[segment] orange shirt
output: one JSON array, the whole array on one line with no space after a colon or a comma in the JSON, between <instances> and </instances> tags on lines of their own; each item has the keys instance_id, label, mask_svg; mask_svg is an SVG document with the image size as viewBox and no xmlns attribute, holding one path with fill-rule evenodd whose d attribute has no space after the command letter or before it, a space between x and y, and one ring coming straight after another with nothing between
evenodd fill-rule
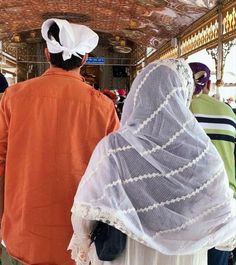
<instances>
[{"instance_id":1,"label":"orange shirt","mask_svg":"<svg viewBox=\"0 0 236 265\"><path fill-rule=\"evenodd\" d=\"M50 68L42 76L15 85L7 89L1 101L0 110L0 176L5 176L5 187L4 210L2 222L2 236L9 254L26 264L43 265L65 265L74 264L67 249L72 233L70 214L74 196L81 177L85 170L93 150L101 138L118 128L119 122L112 101L83 82L83 78L73 71L68 72L58 68Z\"/></svg>"}]
</instances>

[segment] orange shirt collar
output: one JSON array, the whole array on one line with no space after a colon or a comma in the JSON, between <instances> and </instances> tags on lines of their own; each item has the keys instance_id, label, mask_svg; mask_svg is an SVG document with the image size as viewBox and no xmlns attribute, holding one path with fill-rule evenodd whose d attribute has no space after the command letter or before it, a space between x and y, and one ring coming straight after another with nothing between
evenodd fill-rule
<instances>
[{"instance_id":1,"label":"orange shirt collar","mask_svg":"<svg viewBox=\"0 0 236 265\"><path fill-rule=\"evenodd\" d=\"M49 75L60 75L76 78L83 82L85 81L84 77L82 77L79 73L72 70L73 71L67 71L61 68L56 67L52 67L45 71L46 72L42 75L44 76Z\"/></svg>"}]
</instances>

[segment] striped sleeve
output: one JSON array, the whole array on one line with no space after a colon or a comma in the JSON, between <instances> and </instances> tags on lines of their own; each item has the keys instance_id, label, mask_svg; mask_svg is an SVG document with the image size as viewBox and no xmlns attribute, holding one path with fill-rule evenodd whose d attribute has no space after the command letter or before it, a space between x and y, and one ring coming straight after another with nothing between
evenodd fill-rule
<instances>
[{"instance_id":1,"label":"striped sleeve","mask_svg":"<svg viewBox=\"0 0 236 265\"><path fill-rule=\"evenodd\" d=\"M226 116L218 115L211 115L197 114L195 113L194 115L198 121L206 132L209 137L213 140L219 140L228 141L234 143L235 143L236 131L236 124L234 119L230 117Z\"/></svg>"}]
</instances>

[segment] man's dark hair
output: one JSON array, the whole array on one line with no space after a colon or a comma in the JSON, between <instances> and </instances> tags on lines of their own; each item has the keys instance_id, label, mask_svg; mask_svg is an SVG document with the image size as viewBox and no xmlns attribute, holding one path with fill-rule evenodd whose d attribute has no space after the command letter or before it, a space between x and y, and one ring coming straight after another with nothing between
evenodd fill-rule
<instances>
[{"instance_id":1,"label":"man's dark hair","mask_svg":"<svg viewBox=\"0 0 236 265\"><path fill-rule=\"evenodd\" d=\"M73 55L72 55L70 59L64 61L62 56L62 52L60 53L50 53L50 61L52 65L63 69L68 71L71 70L75 69L81 66L82 60L80 58ZM61 45L59 38L59 28L57 24L55 23L53 23L50 27L48 32L48 36L49 38L54 37L56 41L60 43Z\"/></svg>"}]
</instances>

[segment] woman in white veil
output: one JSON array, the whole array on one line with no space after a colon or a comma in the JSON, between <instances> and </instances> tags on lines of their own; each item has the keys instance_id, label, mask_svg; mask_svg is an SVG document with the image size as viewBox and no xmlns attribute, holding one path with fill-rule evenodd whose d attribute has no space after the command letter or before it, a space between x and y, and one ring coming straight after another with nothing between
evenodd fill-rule
<instances>
[{"instance_id":1,"label":"woman in white veil","mask_svg":"<svg viewBox=\"0 0 236 265\"><path fill-rule=\"evenodd\" d=\"M184 60L164 60L155 62L149 65L137 76L132 85L131 90L125 102L121 121L122 125L120 130L104 138L97 146L92 156L87 169L77 190L72 211L72 220L74 231L69 247L72 251L72 257L79 264L107 265L207 265L207 249L217 246L233 247L236 228L235 212L236 208L232 193L228 186L228 182L223 163L216 150L188 108L193 92L193 82L191 70ZM89 235L96 220L110 224L123 232L128 236L126 248L122 255L117 259L111 262L103 262L98 260L94 246L90 244Z\"/></svg>"}]
</instances>

